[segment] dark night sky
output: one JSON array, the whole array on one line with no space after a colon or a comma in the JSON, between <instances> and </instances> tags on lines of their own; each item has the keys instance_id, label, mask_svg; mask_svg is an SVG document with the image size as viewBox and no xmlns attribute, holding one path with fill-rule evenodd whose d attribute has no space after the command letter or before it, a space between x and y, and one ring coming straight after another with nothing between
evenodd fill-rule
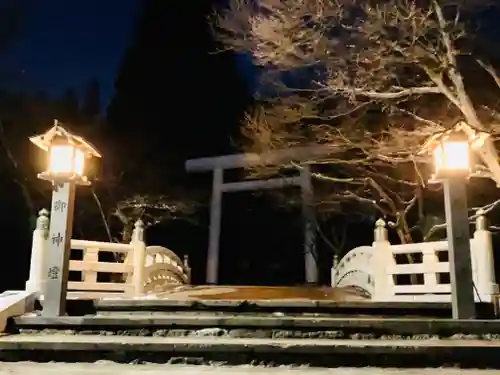
<instances>
[{"instance_id":1,"label":"dark night sky","mask_svg":"<svg viewBox=\"0 0 500 375\"><path fill-rule=\"evenodd\" d=\"M52 95L60 95L66 88L71 87L81 90L90 78L95 77L101 82L104 105L113 93L113 87L116 71L130 39L134 22L139 6L140 0L45 0L31 2L19 37L13 44L6 58L8 68L13 78L11 82L13 87L35 90L45 90Z\"/></svg>"}]
</instances>

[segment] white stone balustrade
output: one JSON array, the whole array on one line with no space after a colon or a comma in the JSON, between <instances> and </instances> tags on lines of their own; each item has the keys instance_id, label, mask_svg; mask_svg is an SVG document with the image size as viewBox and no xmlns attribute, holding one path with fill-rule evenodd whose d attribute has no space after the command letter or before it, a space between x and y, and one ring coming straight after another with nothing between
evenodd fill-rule
<instances>
[{"instance_id":1,"label":"white stone balustrade","mask_svg":"<svg viewBox=\"0 0 500 375\"><path fill-rule=\"evenodd\" d=\"M81 250L83 254L82 259L78 260L70 258L69 271L76 271L81 273L81 281L68 281L68 297L97 298L113 296L139 297L147 293L164 291L171 285L190 284L190 270L187 262L181 262L177 255L170 250L160 246L146 246L144 238L144 224L139 220L135 224L131 242L129 244L71 239L71 250ZM43 295L48 271L44 261L48 250L49 219L47 210L41 210L39 215L33 237L29 279L26 283L26 291ZM100 252L122 253L124 261L106 262L98 260ZM105 273L118 275L117 280L103 282L98 280L98 273Z\"/></svg>"},{"instance_id":2,"label":"white stone balustrade","mask_svg":"<svg viewBox=\"0 0 500 375\"><path fill-rule=\"evenodd\" d=\"M49 225L50 221L48 216L49 212L43 208L37 217L35 229L33 233L31 259L30 264L29 279L26 283L26 291L31 292L38 292L45 289L45 279L42 275L46 272L44 262L47 245L47 241L49 233Z\"/></svg>"},{"instance_id":3,"label":"white stone balustrade","mask_svg":"<svg viewBox=\"0 0 500 375\"><path fill-rule=\"evenodd\" d=\"M332 286L354 286L362 289L371 295L371 300L384 302L399 301L426 301L447 302L451 301L451 291L449 274L450 266L447 259L448 241L439 241L398 245L391 245L388 240L387 231L384 220L378 220L374 233L374 241L372 246L362 246L349 251L332 269ZM471 241L471 254L475 297L477 302L492 302L498 291L495 275L491 233L488 229L487 219L480 210L477 215L475 232Z\"/></svg>"}]
</instances>

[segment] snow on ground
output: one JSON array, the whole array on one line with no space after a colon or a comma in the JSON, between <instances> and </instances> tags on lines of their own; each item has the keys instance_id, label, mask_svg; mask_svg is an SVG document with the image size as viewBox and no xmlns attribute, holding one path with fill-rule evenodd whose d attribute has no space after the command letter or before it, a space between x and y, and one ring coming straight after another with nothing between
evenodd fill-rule
<instances>
[{"instance_id":1,"label":"snow on ground","mask_svg":"<svg viewBox=\"0 0 500 375\"><path fill-rule=\"evenodd\" d=\"M498 370L477 370L443 369L396 369L364 368L358 369L350 368L320 369L304 367L264 367L242 366L231 367L219 366L160 365L154 364L119 364L103 361L95 363L76 364L68 363L42 363L24 362L8 363L0 362L0 375L118 375L240 375L383 375L482 375L499 374Z\"/></svg>"}]
</instances>

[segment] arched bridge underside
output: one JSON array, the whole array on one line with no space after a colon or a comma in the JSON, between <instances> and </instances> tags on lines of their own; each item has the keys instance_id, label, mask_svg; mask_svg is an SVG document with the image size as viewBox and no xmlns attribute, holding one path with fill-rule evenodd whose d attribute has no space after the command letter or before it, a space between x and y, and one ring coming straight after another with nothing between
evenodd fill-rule
<instances>
[{"instance_id":1,"label":"arched bridge underside","mask_svg":"<svg viewBox=\"0 0 500 375\"><path fill-rule=\"evenodd\" d=\"M337 287L350 287L358 289L363 294L370 297L373 293L374 285L374 277L371 266L373 248L369 246L362 246L351 250L344 256L332 272L332 286Z\"/></svg>"}]
</instances>

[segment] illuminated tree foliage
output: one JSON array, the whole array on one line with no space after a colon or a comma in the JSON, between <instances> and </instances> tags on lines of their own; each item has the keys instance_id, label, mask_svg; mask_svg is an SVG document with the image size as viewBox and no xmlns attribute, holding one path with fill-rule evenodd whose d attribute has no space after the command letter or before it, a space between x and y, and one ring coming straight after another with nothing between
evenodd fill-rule
<instances>
[{"instance_id":1,"label":"illuminated tree foliage","mask_svg":"<svg viewBox=\"0 0 500 375\"><path fill-rule=\"evenodd\" d=\"M487 131L495 135L498 131L499 107L496 98L500 92L500 78L495 68L496 62L488 32L489 20L485 14L498 14L493 3L486 1L389 0L381 1L341 0L230 0L229 6L219 11L215 18L215 30L220 40L229 48L252 56L255 64L263 68L258 96L261 105L247 117L244 127L249 149L260 152L272 149L308 144L332 144L332 153L328 157L308 161L314 168L321 199L318 204L321 209L342 212L370 210L389 219L403 242L412 241L412 229L407 218L410 211L421 206L430 170L428 156L418 154L423 143L430 136L450 128L462 119L475 129ZM301 164L293 163L280 169L301 168ZM258 173L276 173L280 171L260 168ZM419 217L423 220L423 210L419 209Z\"/></svg>"}]
</instances>

